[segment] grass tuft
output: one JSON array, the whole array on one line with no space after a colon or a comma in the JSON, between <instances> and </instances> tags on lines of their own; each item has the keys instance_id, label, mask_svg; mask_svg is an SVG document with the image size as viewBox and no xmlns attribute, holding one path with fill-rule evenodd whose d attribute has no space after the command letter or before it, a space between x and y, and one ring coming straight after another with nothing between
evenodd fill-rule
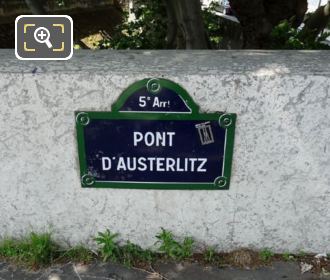
<instances>
[{"instance_id":1,"label":"grass tuft","mask_svg":"<svg viewBox=\"0 0 330 280\"><path fill-rule=\"evenodd\" d=\"M72 247L67 250L64 251L58 259L58 260L69 261L76 263L86 263L84 264L90 263L94 258L95 260L95 254L90 250L82 245L77 245L79 246Z\"/></svg>"},{"instance_id":2,"label":"grass tuft","mask_svg":"<svg viewBox=\"0 0 330 280\"><path fill-rule=\"evenodd\" d=\"M5 240L0 243L0 257L12 261L16 263L23 264L33 268L37 268L51 264L57 256L59 247L52 241L50 233L44 233L40 234L32 232L28 237L22 240L8 239Z\"/></svg>"},{"instance_id":3,"label":"grass tuft","mask_svg":"<svg viewBox=\"0 0 330 280\"><path fill-rule=\"evenodd\" d=\"M262 249L264 250L260 251L259 256L260 260L264 262L269 262L272 258L274 255L274 254L270 249L266 248L267 249Z\"/></svg>"},{"instance_id":4,"label":"grass tuft","mask_svg":"<svg viewBox=\"0 0 330 280\"><path fill-rule=\"evenodd\" d=\"M4 258L9 259L16 257L18 254L18 249L16 245L16 241L13 239L4 239L0 244L0 257Z\"/></svg>"},{"instance_id":5,"label":"grass tuft","mask_svg":"<svg viewBox=\"0 0 330 280\"><path fill-rule=\"evenodd\" d=\"M125 265L129 267L134 266L141 263L150 263L154 260L155 256L155 255L152 251L148 249L144 250L140 246L130 242L131 241L127 241L126 244L121 247L120 248L120 261Z\"/></svg>"},{"instance_id":6,"label":"grass tuft","mask_svg":"<svg viewBox=\"0 0 330 280\"><path fill-rule=\"evenodd\" d=\"M203 259L205 263L211 264L215 263L217 259L216 250L212 247L208 247L203 253Z\"/></svg>"}]
</instances>

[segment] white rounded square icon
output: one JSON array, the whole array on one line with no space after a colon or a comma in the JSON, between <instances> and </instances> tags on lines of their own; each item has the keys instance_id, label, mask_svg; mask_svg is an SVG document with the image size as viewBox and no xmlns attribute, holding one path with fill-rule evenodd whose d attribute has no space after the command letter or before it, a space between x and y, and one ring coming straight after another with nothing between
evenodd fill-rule
<instances>
[{"instance_id":1,"label":"white rounded square icon","mask_svg":"<svg viewBox=\"0 0 330 280\"><path fill-rule=\"evenodd\" d=\"M71 58L73 54L73 22L71 17L66 15L21 15L16 18L15 25L15 54L18 59L25 60L67 60Z\"/></svg>"}]
</instances>

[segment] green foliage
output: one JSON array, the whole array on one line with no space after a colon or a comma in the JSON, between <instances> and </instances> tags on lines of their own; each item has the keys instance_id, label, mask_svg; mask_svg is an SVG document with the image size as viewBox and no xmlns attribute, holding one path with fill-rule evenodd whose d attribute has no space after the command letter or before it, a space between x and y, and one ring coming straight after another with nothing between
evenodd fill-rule
<instances>
[{"instance_id":1,"label":"green foliage","mask_svg":"<svg viewBox=\"0 0 330 280\"><path fill-rule=\"evenodd\" d=\"M60 259L69 260L67 261L77 262L88 263L92 261L94 257L93 256L93 252L87 248L82 245L78 245L78 246L73 247L63 252L63 253L60 257Z\"/></svg>"},{"instance_id":2,"label":"green foliage","mask_svg":"<svg viewBox=\"0 0 330 280\"><path fill-rule=\"evenodd\" d=\"M60 250L59 246L55 244L51 237L50 233L39 234L32 232L28 237L18 240L9 238L0 242L0 258L5 260L35 268L52 264L60 260L64 261L83 262L88 263L94 259L93 252L82 245L70 248L66 250ZM128 241L122 246L118 241L118 234L107 230L104 232L99 232L95 240L100 248L100 257L105 261L112 261L124 264L129 267L153 262L158 255L150 250L146 250L135 244ZM159 240L155 243L159 244L158 251L166 257L175 261L179 261L191 258L193 255L194 240L190 237L185 237L182 242L175 239L172 232L162 228L160 233L155 237ZM205 263L219 264L220 258L213 247L208 247L203 253L203 259ZM259 252L259 259L264 262L270 262L275 254L267 248ZM295 256L287 252L282 255L283 260L288 261L293 261L297 258L302 258L306 256L306 252L300 251L299 255Z\"/></svg>"},{"instance_id":3,"label":"green foliage","mask_svg":"<svg viewBox=\"0 0 330 280\"><path fill-rule=\"evenodd\" d=\"M30 236L25 245L25 251L23 257L26 261L31 263L31 265L46 265L51 263L55 255L58 248L52 240L50 233L39 234L35 233L31 233Z\"/></svg>"},{"instance_id":4,"label":"green foliage","mask_svg":"<svg viewBox=\"0 0 330 280\"><path fill-rule=\"evenodd\" d=\"M128 241L122 247L117 240L118 234L114 234L107 230L103 233L99 232L95 240L100 247L100 254L103 260L106 261L110 260L114 262L122 263L129 267L141 262L146 263L152 262L154 258L154 254L149 250L144 250L139 246Z\"/></svg>"},{"instance_id":5,"label":"green foliage","mask_svg":"<svg viewBox=\"0 0 330 280\"><path fill-rule=\"evenodd\" d=\"M306 257L307 254L305 254L307 253L302 250L300 250L298 254L298 258L299 256L301 258Z\"/></svg>"},{"instance_id":6,"label":"green foliage","mask_svg":"<svg viewBox=\"0 0 330 280\"><path fill-rule=\"evenodd\" d=\"M102 40L96 45L100 49L166 49L167 19L166 8L163 1L155 0L136 0L134 3L134 8L130 11L135 15L135 20L129 20L129 13L125 11L124 15L123 22L115 28L114 35L108 38ZM206 30L209 36L210 43L212 48L219 48L222 37L220 32L224 32L219 24L219 17L214 14L219 5L218 1L212 1L210 5L205 9L202 10L202 14Z\"/></svg>"},{"instance_id":7,"label":"green foliage","mask_svg":"<svg viewBox=\"0 0 330 280\"><path fill-rule=\"evenodd\" d=\"M330 49L328 45L324 44L323 42L330 34L326 32L324 33L315 40L312 32L308 32L294 28L292 26L290 22L285 20L278 25L274 28L271 34L271 43L270 48L273 49Z\"/></svg>"},{"instance_id":8,"label":"green foliage","mask_svg":"<svg viewBox=\"0 0 330 280\"><path fill-rule=\"evenodd\" d=\"M291 254L288 252L284 252L286 253L283 253L282 257L284 261L294 261L295 259L295 257Z\"/></svg>"},{"instance_id":9,"label":"green foliage","mask_svg":"<svg viewBox=\"0 0 330 280\"><path fill-rule=\"evenodd\" d=\"M214 248L212 247L208 247L204 252L203 254L203 258L206 263L211 263L211 264L215 262L216 260L216 252Z\"/></svg>"},{"instance_id":10,"label":"green foliage","mask_svg":"<svg viewBox=\"0 0 330 280\"><path fill-rule=\"evenodd\" d=\"M212 1L208 7L202 10L202 14L205 28L208 35L211 46L214 49L219 49L222 38L223 30L221 25L220 24L220 20L219 16L218 16L214 13L219 10L219 5L220 7L219 1Z\"/></svg>"},{"instance_id":11,"label":"green foliage","mask_svg":"<svg viewBox=\"0 0 330 280\"><path fill-rule=\"evenodd\" d=\"M194 241L192 237L185 237L182 244L181 243L182 250L180 256L181 254L183 260L184 259L191 257L193 254L193 249Z\"/></svg>"},{"instance_id":12,"label":"green foliage","mask_svg":"<svg viewBox=\"0 0 330 280\"><path fill-rule=\"evenodd\" d=\"M4 258L8 258L10 259L16 257L18 254L18 249L16 243L16 241L12 239L4 239L0 244L0 257Z\"/></svg>"},{"instance_id":13,"label":"green foliage","mask_svg":"<svg viewBox=\"0 0 330 280\"><path fill-rule=\"evenodd\" d=\"M52 241L50 233L39 234L32 232L26 239L20 240L8 239L3 241L0 245L0 257L19 263L27 265L31 267L40 267L45 265L49 265L58 254L58 246Z\"/></svg>"},{"instance_id":14,"label":"green foliage","mask_svg":"<svg viewBox=\"0 0 330 280\"><path fill-rule=\"evenodd\" d=\"M28 237L20 240L10 239L6 239L0 242L0 258L33 268L49 265L55 262L63 261L80 262L89 263L94 259L93 252L82 245L80 245L64 250L60 250L60 247L53 242L51 238L51 234L47 233L41 234L31 233ZM122 246L121 246L117 240L118 236L107 229L105 232L99 232L95 240L100 248L100 255L103 261L112 261L122 263L127 266L131 266L143 263L150 263L155 259L155 254L150 250L144 250L139 246L128 241ZM185 251L187 246L190 247L186 244Z\"/></svg>"},{"instance_id":15,"label":"green foliage","mask_svg":"<svg viewBox=\"0 0 330 280\"><path fill-rule=\"evenodd\" d=\"M265 261L263 262L267 262L271 260L271 259L274 255L274 253L268 249L266 248L267 249L262 249L264 250L260 251L259 256L260 260Z\"/></svg>"},{"instance_id":16,"label":"green foliage","mask_svg":"<svg viewBox=\"0 0 330 280\"><path fill-rule=\"evenodd\" d=\"M117 241L116 240L118 236L118 234L117 233L113 234L107 229L104 233L100 232L99 232L97 237L94 239L96 242L100 247L100 251L101 257L102 257L104 262L109 260L116 261L118 260L119 256L119 246Z\"/></svg>"},{"instance_id":17,"label":"green foliage","mask_svg":"<svg viewBox=\"0 0 330 280\"><path fill-rule=\"evenodd\" d=\"M154 253L150 250L144 250L139 246L130 242L131 241L127 241L125 245L120 248L120 261L125 265L129 267L130 267L138 263L150 263L153 261L154 257Z\"/></svg>"},{"instance_id":18,"label":"green foliage","mask_svg":"<svg viewBox=\"0 0 330 280\"><path fill-rule=\"evenodd\" d=\"M98 43L98 48L103 49L111 48L114 49L162 49L166 48L166 40L165 42L167 27L167 22L166 9L163 1L155 0L136 0L134 3L134 7L131 12L135 15L135 20L129 20L129 15L126 11L124 14L124 19L122 23L116 27L115 31L113 36Z\"/></svg>"},{"instance_id":19,"label":"green foliage","mask_svg":"<svg viewBox=\"0 0 330 280\"><path fill-rule=\"evenodd\" d=\"M186 259L192 256L193 252L193 248L194 240L190 237L185 237L182 243L179 242L175 240L173 235L172 232L166 230L162 228L162 231L155 237L158 239L157 243L160 243L159 251L164 254L165 254L165 256L173 260L181 260Z\"/></svg>"}]
</instances>

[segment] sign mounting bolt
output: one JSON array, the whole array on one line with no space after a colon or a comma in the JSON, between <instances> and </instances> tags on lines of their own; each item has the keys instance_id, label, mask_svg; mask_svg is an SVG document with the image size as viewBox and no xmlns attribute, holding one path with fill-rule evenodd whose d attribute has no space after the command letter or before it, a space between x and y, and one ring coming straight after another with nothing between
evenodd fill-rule
<instances>
[{"instance_id":1,"label":"sign mounting bolt","mask_svg":"<svg viewBox=\"0 0 330 280\"><path fill-rule=\"evenodd\" d=\"M161 87L160 83L158 79L152 78L154 79L150 79L147 83L147 90L152 93L158 93L160 91Z\"/></svg>"}]
</instances>

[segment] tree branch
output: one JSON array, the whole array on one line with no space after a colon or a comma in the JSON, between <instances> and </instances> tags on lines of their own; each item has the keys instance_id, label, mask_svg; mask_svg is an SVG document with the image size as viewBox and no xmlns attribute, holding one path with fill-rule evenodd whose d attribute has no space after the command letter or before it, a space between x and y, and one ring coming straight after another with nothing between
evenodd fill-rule
<instances>
[{"instance_id":1,"label":"tree branch","mask_svg":"<svg viewBox=\"0 0 330 280\"><path fill-rule=\"evenodd\" d=\"M329 0L327 4L318 8L310 17L306 19L304 28L303 29L301 33L302 38L307 38L310 40L315 40L320 33L320 32L324 30L330 20L330 0Z\"/></svg>"}]
</instances>

